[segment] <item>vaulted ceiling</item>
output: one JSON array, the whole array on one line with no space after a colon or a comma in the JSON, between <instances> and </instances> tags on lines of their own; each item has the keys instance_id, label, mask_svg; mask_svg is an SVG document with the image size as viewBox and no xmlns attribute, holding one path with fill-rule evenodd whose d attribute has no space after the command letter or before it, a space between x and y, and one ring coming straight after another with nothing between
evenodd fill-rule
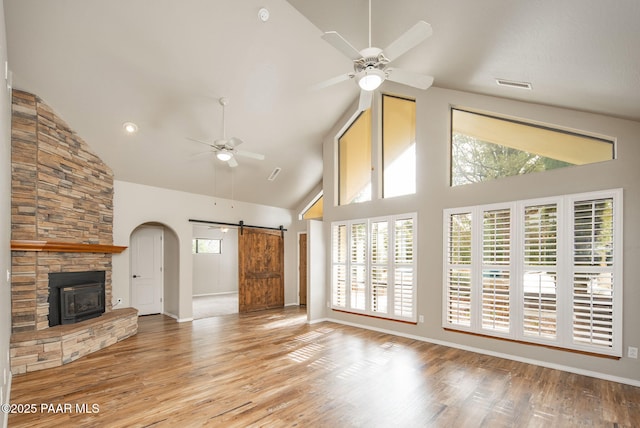
<instances>
[{"instance_id":1,"label":"vaulted ceiling","mask_svg":"<svg viewBox=\"0 0 640 428\"><path fill-rule=\"evenodd\" d=\"M368 0L132 0L4 0L9 62L15 88L35 93L57 111L114 171L116 179L172 189L294 209L322 178L321 140L359 96L355 82L346 82L320 90L312 90L313 85L352 69L349 60L320 38L324 31L336 30L359 50L368 46ZM434 76L434 86L492 95L640 120L640 3L635 0L564 0L560 1L466 0L372 0L372 45L383 48L420 19L431 23L434 35L396 61L393 65ZM211 141L222 137L222 110L218 98L227 97L226 134L243 139L242 149L265 154L265 161L238 157L239 166L233 169L215 159L204 146L188 138ZM533 90L520 90L496 85L495 78L531 82ZM126 135L121 125L129 120L139 126L138 134ZM269 10L269 21L259 20L258 11L263 7ZM275 168L283 169L274 182L266 180Z\"/></svg>"}]
</instances>

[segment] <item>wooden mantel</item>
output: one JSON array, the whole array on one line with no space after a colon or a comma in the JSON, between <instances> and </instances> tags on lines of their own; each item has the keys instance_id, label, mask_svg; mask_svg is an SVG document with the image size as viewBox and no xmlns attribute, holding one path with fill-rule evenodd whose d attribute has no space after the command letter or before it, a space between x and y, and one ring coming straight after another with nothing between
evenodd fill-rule
<instances>
[{"instance_id":1,"label":"wooden mantel","mask_svg":"<svg viewBox=\"0 0 640 428\"><path fill-rule=\"evenodd\" d=\"M118 254L123 252L128 247L124 246L120 246L96 244L73 243L69 242L42 240L11 240L11 251L55 252L82 253L107 253Z\"/></svg>"}]
</instances>

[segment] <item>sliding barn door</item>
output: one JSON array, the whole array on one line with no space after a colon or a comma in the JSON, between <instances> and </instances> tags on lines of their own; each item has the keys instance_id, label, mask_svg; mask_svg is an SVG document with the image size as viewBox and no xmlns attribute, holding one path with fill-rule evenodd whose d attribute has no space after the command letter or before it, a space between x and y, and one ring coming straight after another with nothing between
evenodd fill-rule
<instances>
[{"instance_id":1,"label":"sliding barn door","mask_svg":"<svg viewBox=\"0 0 640 428\"><path fill-rule=\"evenodd\" d=\"M275 231L259 229L244 228L238 237L239 259L239 312L248 312L284 306L284 241L280 231Z\"/></svg>"}]
</instances>

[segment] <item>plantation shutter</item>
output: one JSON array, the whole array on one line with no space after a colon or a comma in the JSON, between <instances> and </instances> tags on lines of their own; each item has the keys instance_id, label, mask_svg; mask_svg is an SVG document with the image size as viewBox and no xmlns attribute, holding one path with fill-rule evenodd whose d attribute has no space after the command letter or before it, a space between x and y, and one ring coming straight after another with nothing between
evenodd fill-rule
<instances>
[{"instance_id":1,"label":"plantation shutter","mask_svg":"<svg viewBox=\"0 0 640 428\"><path fill-rule=\"evenodd\" d=\"M523 335L528 336L549 339L555 339L557 335L557 270L558 246L557 227L558 211L557 204L552 203L547 205L529 206L524 207L524 231L523 240L524 250L523 299Z\"/></svg>"},{"instance_id":2,"label":"plantation shutter","mask_svg":"<svg viewBox=\"0 0 640 428\"><path fill-rule=\"evenodd\" d=\"M332 231L332 305L335 307L346 308L347 286L346 282L347 278L347 226L344 224L338 224L333 226Z\"/></svg>"},{"instance_id":3,"label":"plantation shutter","mask_svg":"<svg viewBox=\"0 0 640 428\"><path fill-rule=\"evenodd\" d=\"M446 228L447 232L446 243L447 247L446 252L446 323L464 326L471 326L471 269L472 255L471 251L472 235L472 213L455 213L448 216Z\"/></svg>"},{"instance_id":4,"label":"plantation shutter","mask_svg":"<svg viewBox=\"0 0 640 428\"><path fill-rule=\"evenodd\" d=\"M394 301L394 315L404 318L414 318L415 296L415 268L414 245L414 218L399 218L394 221L394 250L393 271L394 285L393 289Z\"/></svg>"},{"instance_id":5,"label":"plantation shutter","mask_svg":"<svg viewBox=\"0 0 640 428\"><path fill-rule=\"evenodd\" d=\"M614 319L614 301L615 285L613 279L614 269L614 227L613 198L600 199L574 202L573 209L573 291L572 295L573 323L573 343L608 348L613 347Z\"/></svg>"},{"instance_id":6,"label":"plantation shutter","mask_svg":"<svg viewBox=\"0 0 640 428\"><path fill-rule=\"evenodd\" d=\"M388 282L389 244L389 225L388 221L374 221L371 224L371 307L372 312L388 313Z\"/></svg>"},{"instance_id":7,"label":"plantation shutter","mask_svg":"<svg viewBox=\"0 0 640 428\"><path fill-rule=\"evenodd\" d=\"M350 237L350 305L351 309L366 310L367 265L367 222L351 224Z\"/></svg>"},{"instance_id":8,"label":"plantation shutter","mask_svg":"<svg viewBox=\"0 0 640 428\"><path fill-rule=\"evenodd\" d=\"M482 265L482 328L497 331L508 332L510 325L510 293L511 225L511 212L509 208L483 212Z\"/></svg>"}]
</instances>

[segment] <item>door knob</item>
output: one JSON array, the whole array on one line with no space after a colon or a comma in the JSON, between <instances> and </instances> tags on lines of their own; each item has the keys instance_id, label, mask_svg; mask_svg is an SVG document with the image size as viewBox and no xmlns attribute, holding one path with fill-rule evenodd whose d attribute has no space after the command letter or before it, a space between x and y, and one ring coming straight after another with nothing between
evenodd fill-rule
<instances>
[{"instance_id":1,"label":"door knob","mask_svg":"<svg viewBox=\"0 0 640 428\"><path fill-rule=\"evenodd\" d=\"M133 278L137 278L140 276L136 275L133 275Z\"/></svg>"}]
</instances>

